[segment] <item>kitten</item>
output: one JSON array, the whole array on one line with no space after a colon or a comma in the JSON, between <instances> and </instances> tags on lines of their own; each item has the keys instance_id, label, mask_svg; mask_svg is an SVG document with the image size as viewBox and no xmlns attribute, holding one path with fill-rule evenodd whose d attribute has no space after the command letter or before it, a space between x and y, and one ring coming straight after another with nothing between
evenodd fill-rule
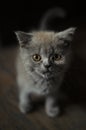
<instances>
[{"instance_id":1,"label":"kitten","mask_svg":"<svg viewBox=\"0 0 86 130\"><path fill-rule=\"evenodd\" d=\"M16 33L20 46L19 51L17 56L17 60L16 64L17 68L17 80L19 88L19 107L21 111L21 112L26 113L32 109L32 103L30 95L31 93L35 93L39 95L45 96L46 101L45 102L45 110L48 116L53 117L54 117L59 114L60 110L60 106L55 104L57 100L56 100L58 97L59 89L61 85L64 78L64 75L67 70L68 67L71 59L71 40L72 40L75 29L76 28L70 28L63 31L56 33L58 32L50 31L41 31L43 30L38 31L34 31L30 33L20 32L22 31L17 31Z\"/></svg>"}]
</instances>

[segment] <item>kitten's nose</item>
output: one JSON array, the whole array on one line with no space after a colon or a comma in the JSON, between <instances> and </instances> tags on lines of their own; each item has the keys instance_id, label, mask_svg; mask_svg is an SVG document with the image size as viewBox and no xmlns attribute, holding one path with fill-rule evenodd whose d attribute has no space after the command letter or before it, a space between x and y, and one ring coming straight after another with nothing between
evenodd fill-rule
<instances>
[{"instance_id":1,"label":"kitten's nose","mask_svg":"<svg viewBox=\"0 0 86 130\"><path fill-rule=\"evenodd\" d=\"M44 67L47 69L49 69L51 66L48 60L49 59L45 59L43 63Z\"/></svg>"},{"instance_id":2,"label":"kitten's nose","mask_svg":"<svg viewBox=\"0 0 86 130\"><path fill-rule=\"evenodd\" d=\"M44 68L48 68L47 69L51 67L51 66L52 65L48 64L43 65L46 67Z\"/></svg>"}]
</instances>

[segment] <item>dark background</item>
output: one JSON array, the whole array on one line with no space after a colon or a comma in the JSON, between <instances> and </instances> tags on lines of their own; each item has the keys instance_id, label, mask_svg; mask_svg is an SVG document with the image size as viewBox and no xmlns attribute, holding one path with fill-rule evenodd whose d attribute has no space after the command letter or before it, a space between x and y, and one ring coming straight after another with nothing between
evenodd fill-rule
<instances>
[{"instance_id":1,"label":"dark background","mask_svg":"<svg viewBox=\"0 0 86 130\"><path fill-rule=\"evenodd\" d=\"M11 0L12 1L6 1L0 2L0 37L1 43L0 41L2 47L0 47L0 130L58 130L86 130L86 6L85 1L81 0L80 1L72 0L56 0L58 1L50 0L40 0L39 2L36 0L28 0L28 2L24 1L19 3L19 0L15 1ZM63 103L63 107L64 111L63 111L62 115L54 119L49 118L44 111L44 105L42 106L36 105L39 107L30 113L26 115L26 116L21 113L18 108L18 94L16 82L16 71L15 62L17 51L15 46L14 48L14 45L18 45L16 37L14 33L14 31L20 30L25 31L29 31L32 29L37 29L41 19L43 15L48 9L53 8L58 6L63 7L67 12L67 18L63 20L64 19L60 19L56 20L56 25L54 22L54 29L63 29L72 26L76 26L77 28L75 35L75 39L71 45L73 45L73 57L72 62L64 81L65 81L63 85L63 90L68 96L68 101Z\"/></svg>"},{"instance_id":2,"label":"dark background","mask_svg":"<svg viewBox=\"0 0 86 130\"><path fill-rule=\"evenodd\" d=\"M61 0L53 1L55 0L42 1L32 0L30 1L28 0L28 2L24 1L16 1L6 2L6 1L2 3L0 1L0 32L1 38L0 38L2 47L3 46L8 46L15 45L16 43L16 38L14 32L15 31L17 30L28 31L31 29L37 28L41 19L43 15L48 9L56 7L63 7L67 12L67 18L63 20L58 20L58 30L60 26L66 27L71 26L82 27L80 26L84 27L86 22L86 5L84 1L79 1L81 2L74 0L76 1L70 0Z\"/></svg>"}]
</instances>

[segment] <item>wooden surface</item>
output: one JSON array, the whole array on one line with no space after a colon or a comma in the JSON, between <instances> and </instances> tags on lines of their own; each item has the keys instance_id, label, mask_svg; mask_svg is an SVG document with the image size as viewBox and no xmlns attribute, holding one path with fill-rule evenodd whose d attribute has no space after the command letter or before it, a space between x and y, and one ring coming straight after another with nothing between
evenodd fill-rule
<instances>
[{"instance_id":1,"label":"wooden surface","mask_svg":"<svg viewBox=\"0 0 86 130\"><path fill-rule=\"evenodd\" d=\"M15 61L16 48L9 48L7 49L1 49L0 52L0 130L86 130L86 63L82 59L78 59L75 63L70 71L71 73L69 74L71 78L68 92L70 105L68 103L66 108L65 106L65 112L61 115L58 117L52 119L47 116L44 110L44 106L40 106L39 109L37 109L31 113L24 115L19 111L18 106L18 97L16 81ZM73 86L70 85L71 83ZM68 80L65 81L68 82Z\"/></svg>"}]
</instances>

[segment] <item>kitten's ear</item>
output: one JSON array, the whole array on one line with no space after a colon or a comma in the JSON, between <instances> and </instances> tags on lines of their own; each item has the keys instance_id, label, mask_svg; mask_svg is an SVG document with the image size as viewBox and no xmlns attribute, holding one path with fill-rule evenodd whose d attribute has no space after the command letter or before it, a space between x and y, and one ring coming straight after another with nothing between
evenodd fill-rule
<instances>
[{"instance_id":1,"label":"kitten's ear","mask_svg":"<svg viewBox=\"0 0 86 130\"><path fill-rule=\"evenodd\" d=\"M67 29L61 32L57 33L57 37L60 39L62 39L68 41L72 41L73 36L76 29L77 28L72 27L72 28Z\"/></svg>"},{"instance_id":2,"label":"kitten's ear","mask_svg":"<svg viewBox=\"0 0 86 130\"><path fill-rule=\"evenodd\" d=\"M20 31L16 31L15 33L19 42L19 43L21 47L25 47L30 40L31 39L31 35L28 33L27 33Z\"/></svg>"}]
</instances>

